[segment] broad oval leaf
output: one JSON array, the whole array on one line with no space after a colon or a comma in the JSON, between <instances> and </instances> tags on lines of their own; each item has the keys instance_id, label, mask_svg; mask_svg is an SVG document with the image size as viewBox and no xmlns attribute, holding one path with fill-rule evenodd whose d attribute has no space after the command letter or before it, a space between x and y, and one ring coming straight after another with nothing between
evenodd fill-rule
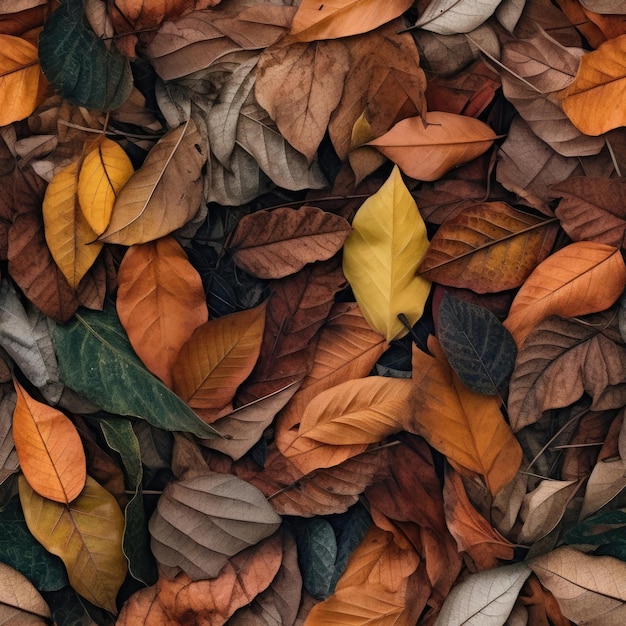
<instances>
[{"instance_id":1,"label":"broad oval leaf","mask_svg":"<svg viewBox=\"0 0 626 626\"><path fill-rule=\"evenodd\" d=\"M126 576L127 562L122 549L122 540L124 528L124 517L115 498L89 476L83 491L79 497L68 506L43 498L32 489L24 478L20 476L19 485L20 499L28 528L38 541L50 552L60 557L65 564L72 587L90 602L116 614L116 596Z\"/></svg>"},{"instance_id":2,"label":"broad oval leaf","mask_svg":"<svg viewBox=\"0 0 626 626\"><path fill-rule=\"evenodd\" d=\"M108 308L101 312L87 311L77 314L74 320L55 329L54 342L59 362L61 380L68 386L92 401L105 410L118 415L131 415L145 419L154 426L172 431L184 431L193 433L199 437L208 438L215 436L215 430L205 423L179 398L148 371L134 353L126 334L115 313ZM86 365L82 367L76 367L77 360Z\"/></svg>"},{"instance_id":3,"label":"broad oval leaf","mask_svg":"<svg viewBox=\"0 0 626 626\"><path fill-rule=\"evenodd\" d=\"M422 315L431 287L429 280L414 275L428 247L426 228L415 203L404 183L398 168L394 167L392 173L377 193L369 197L359 209L352 223L353 230L344 244L343 271L354 292L356 300L367 322L388 340L399 338L409 331L399 320L397 314L404 313L412 326Z\"/></svg>"},{"instance_id":4,"label":"broad oval leaf","mask_svg":"<svg viewBox=\"0 0 626 626\"><path fill-rule=\"evenodd\" d=\"M482 154L490 148L496 136L493 130L486 124L474 118L447 112L431 111L423 117L411 117L403 119L392 127L388 132L365 144L374 147L399 166L405 174L418 180L427 181L437 180L454 167L468 162Z\"/></svg>"},{"instance_id":5,"label":"broad oval leaf","mask_svg":"<svg viewBox=\"0 0 626 626\"><path fill-rule=\"evenodd\" d=\"M87 154L82 162L78 178L78 199L82 213L96 235L104 232L109 223L115 200L119 192L134 172L131 161L119 144L110 139L103 136Z\"/></svg>"},{"instance_id":6,"label":"broad oval leaf","mask_svg":"<svg viewBox=\"0 0 626 626\"><path fill-rule=\"evenodd\" d=\"M126 331L134 350L149 370L163 381L168 387L172 387L172 369L181 348L196 328L208 320L208 310L201 278L189 261L183 249L173 237L165 237L152 242L131 246L122 259L117 276L118 288L116 307L120 320Z\"/></svg>"},{"instance_id":7,"label":"broad oval leaf","mask_svg":"<svg viewBox=\"0 0 626 626\"><path fill-rule=\"evenodd\" d=\"M99 241L129 245L143 243L162 237L183 226L192 219L199 209L202 196L202 170L207 157L201 145L200 135L193 121L188 122L168 132L152 149L140 169L133 174L117 196L108 226L99 237Z\"/></svg>"},{"instance_id":8,"label":"broad oval leaf","mask_svg":"<svg viewBox=\"0 0 626 626\"><path fill-rule=\"evenodd\" d=\"M557 220L545 220L517 210L502 202L477 203L464 209L442 224L433 236L425 257L419 267L419 275L444 285L471 289L478 293L495 292L519 287L537 265L549 254L558 231Z\"/></svg>"},{"instance_id":9,"label":"broad oval leaf","mask_svg":"<svg viewBox=\"0 0 626 626\"><path fill-rule=\"evenodd\" d=\"M7 34L0 34L0 126L4 126L27 117L34 111L41 98L42 78L41 71L38 61L38 52L36 47L25 39Z\"/></svg>"},{"instance_id":10,"label":"broad oval leaf","mask_svg":"<svg viewBox=\"0 0 626 626\"><path fill-rule=\"evenodd\" d=\"M43 497L64 504L68 504L77 498L85 485L86 475L86 460L81 440L73 423L61 411L33 399L15 379L14 384L17 394L17 402L13 417L13 435L20 465L26 479L34 490Z\"/></svg>"},{"instance_id":11,"label":"broad oval leaf","mask_svg":"<svg viewBox=\"0 0 626 626\"><path fill-rule=\"evenodd\" d=\"M8 565L0 562L0 623L5 624L27 624L33 626L44 626L50 622L52 616L50 609L39 592L29 580L22 574Z\"/></svg>"},{"instance_id":12,"label":"broad oval leaf","mask_svg":"<svg viewBox=\"0 0 626 626\"><path fill-rule=\"evenodd\" d=\"M104 42L87 26L83 16L83 2L79 0L66 0L46 21L39 38L39 60L43 71L50 83L68 100L85 107L102 111L110 111L122 105L129 96L133 86L133 79L129 61L114 48L108 49Z\"/></svg>"},{"instance_id":13,"label":"broad oval leaf","mask_svg":"<svg viewBox=\"0 0 626 626\"><path fill-rule=\"evenodd\" d=\"M217 319L208 321L197 328L181 349L172 371L173 388L176 394L191 406L206 421L213 421L219 411L226 408L235 395L238 387L250 374L259 356L265 323L266 302L254 308L230 314Z\"/></svg>"},{"instance_id":14,"label":"broad oval leaf","mask_svg":"<svg viewBox=\"0 0 626 626\"><path fill-rule=\"evenodd\" d=\"M595 50L584 55L581 60L577 75L572 83L557 95L561 98L561 105L573 124L582 132L589 135L599 135L615 128L626 125L626 109L623 105L626 94L626 33L605 42Z\"/></svg>"},{"instance_id":15,"label":"broad oval leaf","mask_svg":"<svg viewBox=\"0 0 626 626\"><path fill-rule=\"evenodd\" d=\"M477 28L491 16L502 0L433 0L423 11L415 24L419 28L442 35L454 35L460 33L467 33Z\"/></svg>"},{"instance_id":16,"label":"broad oval leaf","mask_svg":"<svg viewBox=\"0 0 626 626\"><path fill-rule=\"evenodd\" d=\"M80 282L95 261L104 244L95 241L96 235L87 221L79 205L78 196L78 163L76 162L58 171L47 186L43 202L43 216L46 240L51 253L57 265L61 270L72 288L77 289Z\"/></svg>"},{"instance_id":17,"label":"broad oval leaf","mask_svg":"<svg viewBox=\"0 0 626 626\"><path fill-rule=\"evenodd\" d=\"M389 0L382 5L376 0L337 0L322 5L316 0L303 0L299 5L289 32L290 38L299 41L310 41L345 37L370 31L400 16L412 6L411 0Z\"/></svg>"},{"instance_id":18,"label":"broad oval leaf","mask_svg":"<svg viewBox=\"0 0 626 626\"><path fill-rule=\"evenodd\" d=\"M157 508L150 520L149 526L152 539L152 549L159 564L172 574L182 570L194 580L216 577L230 557L270 536L279 527L281 519L273 510L261 492L247 482L230 475L214 473L208 473L184 480L171 482L167 485L158 501Z\"/></svg>"},{"instance_id":19,"label":"broad oval leaf","mask_svg":"<svg viewBox=\"0 0 626 626\"><path fill-rule=\"evenodd\" d=\"M435 626L449 626L453 624L473 626L500 626L505 623L514 605L522 586L532 571L526 563L516 563L472 574L456 585L447 597L435 622Z\"/></svg>"},{"instance_id":20,"label":"broad oval leaf","mask_svg":"<svg viewBox=\"0 0 626 626\"><path fill-rule=\"evenodd\" d=\"M439 307L437 326L437 336L450 364L464 384L470 389L478 393L490 395L496 395L507 386L514 367L517 353L517 347L511 335L502 325L495 315L488 310L445 293Z\"/></svg>"},{"instance_id":21,"label":"broad oval leaf","mask_svg":"<svg viewBox=\"0 0 626 626\"><path fill-rule=\"evenodd\" d=\"M512 334L519 348L533 327L550 315L559 315L563 317L572 317L605 310L611 306L622 293L626 279L626 266L618 248L594 242L576 242L561 249L547 258L534 270L516 295L504 324Z\"/></svg>"},{"instance_id":22,"label":"broad oval leaf","mask_svg":"<svg viewBox=\"0 0 626 626\"><path fill-rule=\"evenodd\" d=\"M228 242L229 248L237 265L243 270L256 277L270 279L281 278L300 270L307 263L331 258L343 245L351 230L349 223L343 218L313 206L304 206L299 209L284 207L269 211L257 211L240 219Z\"/></svg>"}]
</instances>

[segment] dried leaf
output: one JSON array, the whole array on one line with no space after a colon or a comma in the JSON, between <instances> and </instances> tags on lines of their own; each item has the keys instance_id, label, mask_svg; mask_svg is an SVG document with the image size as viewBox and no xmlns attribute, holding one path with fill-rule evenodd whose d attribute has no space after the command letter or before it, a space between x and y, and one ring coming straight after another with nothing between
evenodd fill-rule
<instances>
[{"instance_id":1,"label":"dried leaf","mask_svg":"<svg viewBox=\"0 0 626 626\"><path fill-rule=\"evenodd\" d=\"M27 578L19 572L6 564L0 562L0 620L5 624L30 624L34 626L48 624L51 617L50 609L39 592Z\"/></svg>"},{"instance_id":2,"label":"dried leaf","mask_svg":"<svg viewBox=\"0 0 626 626\"><path fill-rule=\"evenodd\" d=\"M471 117L436 111L432 111L423 117L409 117L400 121L385 134L365 144L375 147L392 161L397 164L404 173L418 180L431 181L439 179L448 171L479 156L490 148L496 136L492 129L483 122Z\"/></svg>"},{"instance_id":3,"label":"dried leaf","mask_svg":"<svg viewBox=\"0 0 626 626\"><path fill-rule=\"evenodd\" d=\"M172 236L133 246L126 252L118 271L118 290L116 306L120 320L126 331L134 350L149 370L163 381L168 387L172 387L172 368L178 357L180 350L196 328L208 320L208 310L200 276L189 262L183 249Z\"/></svg>"},{"instance_id":4,"label":"dried leaf","mask_svg":"<svg viewBox=\"0 0 626 626\"><path fill-rule=\"evenodd\" d=\"M500 4L501 0L487 0L483 2L476 0L436 0L429 4L419 17L415 26L425 30L444 35L451 35L470 32L478 27L489 18Z\"/></svg>"},{"instance_id":5,"label":"dried leaf","mask_svg":"<svg viewBox=\"0 0 626 626\"><path fill-rule=\"evenodd\" d=\"M228 242L229 249L238 267L256 277L270 279L281 278L298 271L307 263L331 258L343 245L350 232L350 226L345 219L312 206L304 206L299 209L279 208L272 211L257 211L244 217L239 221Z\"/></svg>"},{"instance_id":6,"label":"dried leaf","mask_svg":"<svg viewBox=\"0 0 626 626\"><path fill-rule=\"evenodd\" d=\"M559 315L565 317L573 317L605 310L615 302L623 290L626 279L626 267L618 249L604 244L589 242L575 242L556 252L543 261L530 275L515 297L504 325L510 331L519 347L533 328L541 321L551 315Z\"/></svg>"},{"instance_id":7,"label":"dried leaf","mask_svg":"<svg viewBox=\"0 0 626 626\"><path fill-rule=\"evenodd\" d=\"M626 460L620 458L618 459L600 461L596 464L588 480L579 517L581 520L586 518L593 513L600 510L604 506L611 501L626 488Z\"/></svg>"}]
</instances>

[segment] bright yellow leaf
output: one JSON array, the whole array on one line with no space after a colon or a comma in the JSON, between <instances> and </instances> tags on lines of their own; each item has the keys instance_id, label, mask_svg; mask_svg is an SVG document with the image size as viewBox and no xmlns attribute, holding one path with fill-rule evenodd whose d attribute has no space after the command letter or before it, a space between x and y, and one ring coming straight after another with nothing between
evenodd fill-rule
<instances>
[{"instance_id":1,"label":"bright yellow leaf","mask_svg":"<svg viewBox=\"0 0 626 626\"><path fill-rule=\"evenodd\" d=\"M78 196L80 207L88 223L95 233L99 236L105 230L109 223L114 203L118 193L134 172L132 164L125 152L117 143L105 137L101 137L93 148L86 156L80 169L78 184Z\"/></svg>"},{"instance_id":2,"label":"bright yellow leaf","mask_svg":"<svg viewBox=\"0 0 626 626\"><path fill-rule=\"evenodd\" d=\"M52 179L47 187L43 202L43 213L46 242L55 261L72 287L76 289L84 276L94 263L103 245L96 241L97 234L93 231L80 209L77 192L78 188L78 163L75 162L59 171Z\"/></svg>"},{"instance_id":3,"label":"bright yellow leaf","mask_svg":"<svg viewBox=\"0 0 626 626\"><path fill-rule=\"evenodd\" d=\"M37 48L31 43L19 37L0 33L0 127L28 117L35 109L41 100L43 88L47 84L39 66Z\"/></svg>"},{"instance_id":4,"label":"bright yellow leaf","mask_svg":"<svg viewBox=\"0 0 626 626\"><path fill-rule=\"evenodd\" d=\"M389 340L396 339L409 332L396 316L403 312L412 326L422 315L431 285L430 281L416 275L417 269L426 253L429 243L424 222L421 217L416 204L403 181L397 165L390 176L377 193L367 199L357 212L352 224L353 230L344 244L343 271L353 290L356 300L369 324Z\"/></svg>"}]
</instances>

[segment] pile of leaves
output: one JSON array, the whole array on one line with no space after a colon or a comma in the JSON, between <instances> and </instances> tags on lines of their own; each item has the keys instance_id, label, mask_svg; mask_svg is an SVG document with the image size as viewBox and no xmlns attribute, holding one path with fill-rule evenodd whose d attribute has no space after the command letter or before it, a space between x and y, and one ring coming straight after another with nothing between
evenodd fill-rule
<instances>
[{"instance_id":1,"label":"pile of leaves","mask_svg":"<svg viewBox=\"0 0 626 626\"><path fill-rule=\"evenodd\" d=\"M0 622L75 625L293 625L626 624L626 306L623 250L626 221L626 25L624 0L258 0L13 0L0 5Z\"/></svg>"}]
</instances>

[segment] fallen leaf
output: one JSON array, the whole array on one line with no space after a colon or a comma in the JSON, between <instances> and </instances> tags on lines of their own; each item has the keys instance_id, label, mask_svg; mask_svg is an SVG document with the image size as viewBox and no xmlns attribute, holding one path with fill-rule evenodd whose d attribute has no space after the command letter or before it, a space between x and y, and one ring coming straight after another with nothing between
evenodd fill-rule
<instances>
[{"instance_id":1,"label":"fallen leaf","mask_svg":"<svg viewBox=\"0 0 626 626\"><path fill-rule=\"evenodd\" d=\"M200 277L189 261L183 249L173 237L166 237L148 243L132 246L125 254L118 271L118 292L116 302L117 312L135 352L150 371L161 379L168 387L172 388L172 369L182 347L196 328L209 320L205 294Z\"/></svg>"},{"instance_id":2,"label":"fallen leaf","mask_svg":"<svg viewBox=\"0 0 626 626\"><path fill-rule=\"evenodd\" d=\"M490 17L499 5L501 0L488 0L482 3L475 0L436 0L435 2L431 2L421 14L415 24L416 27L442 35L453 35L459 33L467 33L477 28Z\"/></svg>"},{"instance_id":3,"label":"fallen leaf","mask_svg":"<svg viewBox=\"0 0 626 626\"><path fill-rule=\"evenodd\" d=\"M621 508L596 513L588 517L566 532L561 539L562 544L569 545L585 552L591 549L597 554L616 557L623 561L624 551L623 529L626 522L626 511Z\"/></svg>"},{"instance_id":4,"label":"fallen leaf","mask_svg":"<svg viewBox=\"0 0 626 626\"><path fill-rule=\"evenodd\" d=\"M541 321L551 315L559 315L563 317L572 317L601 311L610 307L619 297L626 281L626 267L618 249L604 244L592 242L575 242L554 253L537 266L517 293L504 324L520 347L531 330Z\"/></svg>"},{"instance_id":5,"label":"fallen leaf","mask_svg":"<svg viewBox=\"0 0 626 626\"><path fill-rule=\"evenodd\" d=\"M255 308L231 314L214 320L210 320L197 327L190 337L181 348L172 370L173 391L180 397L207 422L213 422L217 413L228 406L235 396L238 387L249 375L258 359L265 323L266 303Z\"/></svg>"},{"instance_id":6,"label":"fallen leaf","mask_svg":"<svg viewBox=\"0 0 626 626\"><path fill-rule=\"evenodd\" d=\"M39 592L24 575L4 563L0 563L0 619L6 624L11 623L20 624L18 623L37 625L41 626L50 623L51 615L50 609Z\"/></svg>"},{"instance_id":7,"label":"fallen leaf","mask_svg":"<svg viewBox=\"0 0 626 626\"><path fill-rule=\"evenodd\" d=\"M228 242L228 247L238 267L258 278L273 279L281 278L299 271L307 263L329 259L342 247L351 229L347 221L340 217L312 206L306 205L298 209L284 207L269 211L257 211L244 217L239 221Z\"/></svg>"},{"instance_id":8,"label":"fallen leaf","mask_svg":"<svg viewBox=\"0 0 626 626\"><path fill-rule=\"evenodd\" d=\"M194 580L216 577L232 556L268 537L276 531L280 524L280 518L273 510L261 492L251 485L233 476L209 472L186 480L172 482L167 485L159 499L156 510L150 520L149 527L152 538L152 550L160 566L174 576L181 570Z\"/></svg>"},{"instance_id":9,"label":"fallen leaf","mask_svg":"<svg viewBox=\"0 0 626 626\"><path fill-rule=\"evenodd\" d=\"M359 209L352 223L352 231L344 245L343 270L354 292L356 300L367 322L388 340L399 338L409 331L396 316L402 312L412 325L422 316L426 300L430 291L430 281L414 275L428 247L426 228L415 203L402 179L399 169L395 167L392 173L378 192L368 198Z\"/></svg>"},{"instance_id":10,"label":"fallen leaf","mask_svg":"<svg viewBox=\"0 0 626 626\"><path fill-rule=\"evenodd\" d=\"M33 399L15 379L14 384L17 394L17 402L13 417L13 436L22 472L32 488L42 497L64 504L69 504L77 498L85 486L86 474L86 463L82 443L72 422L60 411Z\"/></svg>"},{"instance_id":11,"label":"fallen leaf","mask_svg":"<svg viewBox=\"0 0 626 626\"><path fill-rule=\"evenodd\" d=\"M85 488L79 497L70 504L65 505L43 498L30 487L22 476L19 481L20 499L29 530L46 549L61 558L65 564L72 587L90 602L112 613L117 613L115 599L127 573L127 562L122 550L122 538L124 527L124 517L114 497L91 478L87 477Z\"/></svg>"},{"instance_id":12,"label":"fallen leaf","mask_svg":"<svg viewBox=\"0 0 626 626\"><path fill-rule=\"evenodd\" d=\"M194 122L190 119L186 124L169 131L152 149L140 169L133 174L117 196L108 226L98 238L101 242L129 245L144 243L164 236L186 224L199 211L202 192L201 171L206 160L204 149L200 147L201 140Z\"/></svg>"},{"instance_id":13,"label":"fallen leaf","mask_svg":"<svg viewBox=\"0 0 626 626\"><path fill-rule=\"evenodd\" d=\"M619 458L617 459L600 461L595 465L587 482L586 489L578 519L582 520L599 510L604 506L611 501L626 488L626 460Z\"/></svg>"},{"instance_id":14,"label":"fallen leaf","mask_svg":"<svg viewBox=\"0 0 626 626\"><path fill-rule=\"evenodd\" d=\"M436 111L431 111L422 117L409 117L398 122L387 133L365 144L375 147L400 167L405 174L419 180L428 181L437 180L450 170L479 156L491 147L496 136L492 129L483 122L471 117Z\"/></svg>"},{"instance_id":15,"label":"fallen leaf","mask_svg":"<svg viewBox=\"0 0 626 626\"><path fill-rule=\"evenodd\" d=\"M615 128L626 125L626 117L622 104L626 90L626 64L624 60L626 53L626 34L610 40L600 45L597 50L585 54L581 60L577 75L572 83L557 94L564 110L574 125L582 132L589 135L599 135Z\"/></svg>"},{"instance_id":16,"label":"fallen leaf","mask_svg":"<svg viewBox=\"0 0 626 626\"><path fill-rule=\"evenodd\" d=\"M363 33L370 31L400 16L411 7L411 0L391 0L382 7L373 0L339 0L331 3L321 4L316 0L303 0L298 7L289 32L289 38L298 41L309 41L340 38Z\"/></svg>"}]
</instances>

